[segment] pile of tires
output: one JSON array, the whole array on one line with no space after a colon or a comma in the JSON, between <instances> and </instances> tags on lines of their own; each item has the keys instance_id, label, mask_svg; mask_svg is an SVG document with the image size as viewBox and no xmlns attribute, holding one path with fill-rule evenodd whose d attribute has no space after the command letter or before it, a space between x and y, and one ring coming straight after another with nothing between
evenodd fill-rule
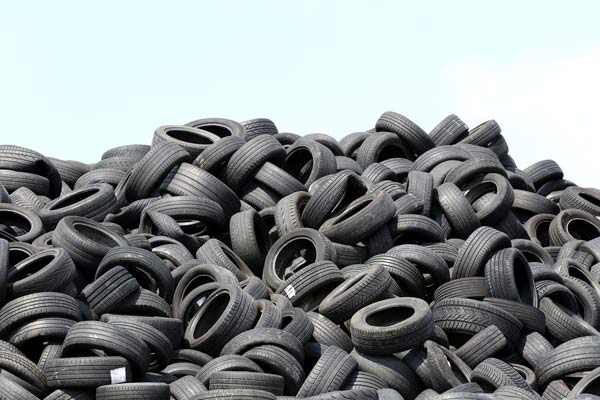
<instances>
[{"instance_id":1,"label":"pile of tires","mask_svg":"<svg viewBox=\"0 0 600 400\"><path fill-rule=\"evenodd\" d=\"M371 129L346 135L340 142L325 134L299 135L279 132L272 120L258 119L238 123L227 119L205 119L157 128L151 145L128 145L108 150L96 164L57 160L18 146L0 145L0 399L22 400L121 399L189 400L228 399L394 400L465 399L591 399L600 393L600 190L578 186L565 179L558 163L546 159L522 170L517 168L498 124L491 119L471 129L454 114L444 119L429 134L399 113L385 112Z\"/></svg>"}]
</instances>

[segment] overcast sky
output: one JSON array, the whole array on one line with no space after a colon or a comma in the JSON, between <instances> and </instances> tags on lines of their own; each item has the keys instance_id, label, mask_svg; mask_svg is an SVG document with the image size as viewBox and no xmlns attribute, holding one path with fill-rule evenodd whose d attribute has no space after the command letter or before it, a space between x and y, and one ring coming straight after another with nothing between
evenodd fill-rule
<instances>
[{"instance_id":1,"label":"overcast sky","mask_svg":"<svg viewBox=\"0 0 600 400\"><path fill-rule=\"evenodd\" d=\"M129 143L150 143L156 126L183 123L202 117L226 117L239 120L261 117L271 118L281 130L304 134L320 132L339 138L348 133L371 128L382 111L393 110L408 116L428 131L449 112L459 115L471 127L491 117L497 120L521 169L540 159L552 158L562 166L566 177L583 186L600 186L600 130L598 122L600 83L600 2L588 1L477 1L250 1L112 1L92 2L70 1L4 1L0 7L0 142L33 148L49 156L95 162L106 148Z\"/></svg>"}]
</instances>

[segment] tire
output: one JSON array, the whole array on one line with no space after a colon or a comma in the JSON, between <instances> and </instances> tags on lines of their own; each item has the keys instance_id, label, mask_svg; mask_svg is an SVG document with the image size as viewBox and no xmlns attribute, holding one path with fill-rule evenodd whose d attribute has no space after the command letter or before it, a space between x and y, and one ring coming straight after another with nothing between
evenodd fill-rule
<instances>
[{"instance_id":1,"label":"tire","mask_svg":"<svg viewBox=\"0 0 600 400\"><path fill-rule=\"evenodd\" d=\"M137 321L117 321L110 323L113 325L125 329L134 334L138 337L147 345L151 352L152 357L148 367L148 371L161 371L168 365L173 349L172 345L167 336L157 329L145 323Z\"/></svg>"},{"instance_id":2,"label":"tire","mask_svg":"<svg viewBox=\"0 0 600 400\"><path fill-rule=\"evenodd\" d=\"M514 201L514 191L508 180L504 176L497 174L487 174L474 184L469 185L469 189L465 196L472 205L477 204L478 200L483 196L489 196L490 193L495 192L495 195L490 196L490 201L480 205L477 209L476 214L482 225L492 225L502 220L505 214L510 211Z\"/></svg>"},{"instance_id":3,"label":"tire","mask_svg":"<svg viewBox=\"0 0 600 400\"><path fill-rule=\"evenodd\" d=\"M396 246L389 250L387 254L395 254L404 258L415 265L423 272L429 274L435 287L437 287L450 280L449 270L444 260L434 252L426 247L410 244L403 244L405 245Z\"/></svg>"},{"instance_id":4,"label":"tire","mask_svg":"<svg viewBox=\"0 0 600 400\"><path fill-rule=\"evenodd\" d=\"M274 163L276 165L281 165L285 158L285 150L281 144L271 136L265 135L261 135L251 140L238 149L230 158L225 169L224 176L225 182L236 192L241 190L242 186L249 180L253 173L261 167L267 161Z\"/></svg>"},{"instance_id":5,"label":"tire","mask_svg":"<svg viewBox=\"0 0 600 400\"><path fill-rule=\"evenodd\" d=\"M150 361L150 351L147 345L138 337L126 330L106 323L94 321L86 321L75 324L69 331L63 343L63 356L68 357L83 350L96 349L102 350L111 355L117 355L125 358L131 363L134 376L141 377L145 374L147 366Z\"/></svg>"},{"instance_id":6,"label":"tire","mask_svg":"<svg viewBox=\"0 0 600 400\"><path fill-rule=\"evenodd\" d=\"M487 262L485 266L485 276L487 288L492 297L496 297L514 301L536 307L538 303L537 294L532 275L527 261L521 252L518 249L510 248L497 251Z\"/></svg>"},{"instance_id":7,"label":"tire","mask_svg":"<svg viewBox=\"0 0 600 400\"><path fill-rule=\"evenodd\" d=\"M7 226L13 226L19 228L19 234L14 235L16 239L23 242L31 242L40 235L42 234L43 230L42 221L36 213L12 204L0 203L0 220Z\"/></svg>"},{"instance_id":8,"label":"tire","mask_svg":"<svg viewBox=\"0 0 600 400\"><path fill-rule=\"evenodd\" d=\"M343 390L368 389L373 389L377 390L386 389L387 386L385 382L378 377L370 373L357 370L355 370L349 377L346 381ZM392 388L387 390L393 390Z\"/></svg>"},{"instance_id":9,"label":"tire","mask_svg":"<svg viewBox=\"0 0 600 400\"><path fill-rule=\"evenodd\" d=\"M280 197L276 194L267 189L252 182L250 182L244 186L240 192L240 196L243 201L250 206L250 208L258 211L275 206Z\"/></svg>"},{"instance_id":10,"label":"tire","mask_svg":"<svg viewBox=\"0 0 600 400\"><path fill-rule=\"evenodd\" d=\"M348 279L333 290L322 300L319 306L319 313L325 316L336 323L342 323L348 320L358 311L371 303L377 299L386 291L392 282L392 278L383 266L369 266L365 271L358 274L353 277Z\"/></svg>"},{"instance_id":11,"label":"tire","mask_svg":"<svg viewBox=\"0 0 600 400\"><path fill-rule=\"evenodd\" d=\"M573 208L585 211L595 216L600 215L600 191L592 188L583 188L575 186L565 188L560 198L560 204L563 209L568 209Z\"/></svg>"},{"instance_id":12,"label":"tire","mask_svg":"<svg viewBox=\"0 0 600 400\"><path fill-rule=\"evenodd\" d=\"M192 400L194 396L198 395L207 391L206 387L196 378L191 376L185 376L178 379L170 384L169 383L171 396L176 400Z\"/></svg>"},{"instance_id":13,"label":"tire","mask_svg":"<svg viewBox=\"0 0 600 400\"><path fill-rule=\"evenodd\" d=\"M553 337L557 339L562 343L574 339L585 336L599 335L598 331L572 311L556 303L549 298L543 298L540 302L540 310L545 314L546 326L547 332Z\"/></svg>"},{"instance_id":14,"label":"tire","mask_svg":"<svg viewBox=\"0 0 600 400\"><path fill-rule=\"evenodd\" d=\"M354 172L359 175L362 174L363 170L357 162L353 159L349 157L343 156L335 156L336 164L336 172L340 172L345 170L349 170Z\"/></svg>"},{"instance_id":15,"label":"tire","mask_svg":"<svg viewBox=\"0 0 600 400\"><path fill-rule=\"evenodd\" d=\"M511 247L510 239L503 233L489 227L482 227L477 229L471 234L460 248L454 265L453 274L453 279L479 276L483 276L486 262L495 252L504 248Z\"/></svg>"},{"instance_id":16,"label":"tire","mask_svg":"<svg viewBox=\"0 0 600 400\"><path fill-rule=\"evenodd\" d=\"M36 253L8 269L8 245L6 245L5 253L7 257L4 267L0 266L0 271L4 270L5 279L0 278L0 281L4 281L5 289L12 298L16 298L22 296L39 292L48 292L57 291L67 285L74 278L75 270L75 265L65 250L60 248L43 250Z\"/></svg>"},{"instance_id":17,"label":"tire","mask_svg":"<svg viewBox=\"0 0 600 400\"><path fill-rule=\"evenodd\" d=\"M98 265L102 259L111 248L121 246L127 246L126 240L121 236L113 232L99 223L82 217L69 216L62 219L58 224L52 236L52 242L55 247L63 247L71 257L77 267L79 272L93 276Z\"/></svg>"},{"instance_id":18,"label":"tire","mask_svg":"<svg viewBox=\"0 0 600 400\"><path fill-rule=\"evenodd\" d=\"M352 172L344 171L331 176L322 186L318 188L308 200L302 212L302 222L304 226L318 229L335 211L343 208L367 192L367 188L362 180Z\"/></svg>"},{"instance_id":19,"label":"tire","mask_svg":"<svg viewBox=\"0 0 600 400\"><path fill-rule=\"evenodd\" d=\"M468 298L477 300L481 300L490 295L485 282L485 278L481 277L470 277L468 278L459 278L451 280L443 284L434 291L434 300L437 302L450 298Z\"/></svg>"},{"instance_id":20,"label":"tire","mask_svg":"<svg viewBox=\"0 0 600 400\"><path fill-rule=\"evenodd\" d=\"M121 266L129 271L143 288L156 291L163 298L170 301L173 295L174 287L174 282L169 270L161 259L150 251L143 249L130 246L114 247L105 255L99 265L95 275L97 279L116 266Z\"/></svg>"},{"instance_id":21,"label":"tire","mask_svg":"<svg viewBox=\"0 0 600 400\"><path fill-rule=\"evenodd\" d=\"M124 299L117 307L115 311L117 313L159 317L168 318L172 317L171 309L168 303L154 292L141 288L140 289Z\"/></svg>"},{"instance_id":22,"label":"tire","mask_svg":"<svg viewBox=\"0 0 600 400\"><path fill-rule=\"evenodd\" d=\"M328 148L335 156L339 156L343 155L343 152L338 141L330 135L319 133L314 133L303 136L303 139L313 141L322 145Z\"/></svg>"},{"instance_id":23,"label":"tire","mask_svg":"<svg viewBox=\"0 0 600 400\"><path fill-rule=\"evenodd\" d=\"M424 202L415 196L411 194L407 194L394 201L396 208L396 216L408 214L415 214L422 215L424 208ZM445 235L441 228L437 228L442 232L441 235Z\"/></svg>"},{"instance_id":24,"label":"tire","mask_svg":"<svg viewBox=\"0 0 600 400\"><path fill-rule=\"evenodd\" d=\"M548 341L547 339L538 332L532 332L522 336L517 348L518 353L526 360L529 365L535 369L539 368L541 362L554 348Z\"/></svg>"},{"instance_id":25,"label":"tire","mask_svg":"<svg viewBox=\"0 0 600 400\"><path fill-rule=\"evenodd\" d=\"M293 306L308 311L316 309L328 293L343 281L343 277L337 266L332 261L318 261L304 267L300 270L294 273L277 289L276 293L281 294L285 294L290 300Z\"/></svg>"},{"instance_id":26,"label":"tire","mask_svg":"<svg viewBox=\"0 0 600 400\"><path fill-rule=\"evenodd\" d=\"M43 371L35 364L23 355L7 352L0 352L0 367L3 371L11 374L22 380L37 393L38 392L43 393L47 391L47 379Z\"/></svg>"},{"instance_id":27,"label":"tire","mask_svg":"<svg viewBox=\"0 0 600 400\"><path fill-rule=\"evenodd\" d=\"M407 174L406 189L407 194L411 194L423 202L423 210L422 214L425 216L429 216L431 214L431 210L433 198L433 176L429 173L417 171L412 171Z\"/></svg>"},{"instance_id":28,"label":"tire","mask_svg":"<svg viewBox=\"0 0 600 400\"><path fill-rule=\"evenodd\" d=\"M432 148L418 158L412 165L412 170L416 171L429 172L436 166L444 162L451 161L457 161L462 162L472 158L471 154L467 151L458 147L445 145Z\"/></svg>"},{"instance_id":29,"label":"tire","mask_svg":"<svg viewBox=\"0 0 600 400\"><path fill-rule=\"evenodd\" d=\"M260 135L269 135L273 136L279 133L277 128L274 123L274 122L269 119L265 118L250 119L252 120L243 121L240 123L244 129L245 133L246 140L250 140Z\"/></svg>"},{"instance_id":30,"label":"tire","mask_svg":"<svg viewBox=\"0 0 600 400\"><path fill-rule=\"evenodd\" d=\"M314 328L313 333L313 337L317 343L329 346L335 346L347 352L351 351L354 346L349 336L337 325L323 315L313 312L309 312L306 314Z\"/></svg>"},{"instance_id":31,"label":"tire","mask_svg":"<svg viewBox=\"0 0 600 400\"><path fill-rule=\"evenodd\" d=\"M471 381L479 384L484 390L488 391L493 390L507 386L513 386L530 391L532 390L521 375L513 368L508 364L500 360L493 358L488 358L488 359L479 364L473 371L471 377Z\"/></svg>"},{"instance_id":32,"label":"tire","mask_svg":"<svg viewBox=\"0 0 600 400\"><path fill-rule=\"evenodd\" d=\"M101 317L101 322L128 321L132 320L142 322L152 326L160 331L168 337L172 344L174 349L181 347L182 338L184 334L184 330L182 321L177 319L171 318L147 316L117 315L113 314L106 314Z\"/></svg>"},{"instance_id":33,"label":"tire","mask_svg":"<svg viewBox=\"0 0 600 400\"><path fill-rule=\"evenodd\" d=\"M243 138L235 136L226 136L228 137L223 137L208 147L201 153L196 158L193 162L193 165L206 171L212 174L216 174L220 172L234 153L242 147L246 142Z\"/></svg>"},{"instance_id":34,"label":"tire","mask_svg":"<svg viewBox=\"0 0 600 400\"><path fill-rule=\"evenodd\" d=\"M255 362L244 356L236 355L229 355L218 357L210 361L203 366L201 371L195 376L201 384L207 386L212 375L213 374L222 371L236 371L263 372L262 368L257 364Z\"/></svg>"},{"instance_id":35,"label":"tire","mask_svg":"<svg viewBox=\"0 0 600 400\"><path fill-rule=\"evenodd\" d=\"M263 345L254 348L246 352L244 356L258 364L266 372L276 374L283 377L284 381L284 393L287 395L295 395L298 391L305 380L305 375L301 365L293 356L284 350L278 347L270 345Z\"/></svg>"},{"instance_id":36,"label":"tire","mask_svg":"<svg viewBox=\"0 0 600 400\"><path fill-rule=\"evenodd\" d=\"M552 351L540 362L540 366L535 371L540 387L544 387L554 380L573 373L592 370L600 366L600 361L598 347L600 344L600 337L585 337L574 339L562 344Z\"/></svg>"},{"instance_id":37,"label":"tire","mask_svg":"<svg viewBox=\"0 0 600 400\"><path fill-rule=\"evenodd\" d=\"M290 333L277 328L259 328L250 330L241 333L230 340L223 348L220 354L221 356L233 354L242 354L255 347L266 345L270 345L282 348L296 358L300 364L304 364L304 352L303 345L295 336Z\"/></svg>"},{"instance_id":38,"label":"tire","mask_svg":"<svg viewBox=\"0 0 600 400\"><path fill-rule=\"evenodd\" d=\"M569 394L570 394L571 388L565 384L565 382L561 380L557 380L550 382L546 388L543 393L543 400L562 400L566 399Z\"/></svg>"},{"instance_id":39,"label":"tire","mask_svg":"<svg viewBox=\"0 0 600 400\"><path fill-rule=\"evenodd\" d=\"M600 326L600 296L597 290L591 285L580 279L568 276L570 277L565 277L565 285L575 296L581 308L581 313L584 320L594 327Z\"/></svg>"},{"instance_id":40,"label":"tire","mask_svg":"<svg viewBox=\"0 0 600 400\"><path fill-rule=\"evenodd\" d=\"M155 131L152 144L153 146L166 141L174 143L180 146L194 158L198 156L210 146L220 139L220 137L207 131L191 127L175 125L166 125L158 127Z\"/></svg>"},{"instance_id":41,"label":"tire","mask_svg":"<svg viewBox=\"0 0 600 400\"><path fill-rule=\"evenodd\" d=\"M239 288L231 285L226 285L212 293L202 305L190 321L185 333L185 339L190 348L202 351L212 355L218 354L229 340L252 327L258 314L258 309L253 299Z\"/></svg>"},{"instance_id":42,"label":"tire","mask_svg":"<svg viewBox=\"0 0 600 400\"><path fill-rule=\"evenodd\" d=\"M443 119L439 124L435 126L429 134L430 137L436 146L450 145L458 143L466 137L468 133L468 127L460 118L453 114L451 114Z\"/></svg>"},{"instance_id":43,"label":"tire","mask_svg":"<svg viewBox=\"0 0 600 400\"><path fill-rule=\"evenodd\" d=\"M568 209L560 212L555 218L550 225L549 232L551 245L560 246L564 245L568 241L579 239L588 241L600 236L600 221L590 214L584 211L573 209ZM573 230L573 227L570 225L574 220L577 224L577 229Z\"/></svg>"},{"instance_id":44,"label":"tire","mask_svg":"<svg viewBox=\"0 0 600 400\"><path fill-rule=\"evenodd\" d=\"M94 400L94 394L84 390L74 390L68 389L62 390L58 389L53 392L43 399L46 400Z\"/></svg>"},{"instance_id":45,"label":"tire","mask_svg":"<svg viewBox=\"0 0 600 400\"><path fill-rule=\"evenodd\" d=\"M536 331L542 334L545 334L545 316L539 309L530 305L500 298L486 297L483 302L494 305L508 312L520 321L525 329Z\"/></svg>"},{"instance_id":46,"label":"tire","mask_svg":"<svg viewBox=\"0 0 600 400\"><path fill-rule=\"evenodd\" d=\"M298 397L309 397L341 389L344 383L349 377L352 372L357 368L357 362L349 354L334 346L329 346L319 359L307 377L297 394Z\"/></svg>"},{"instance_id":47,"label":"tire","mask_svg":"<svg viewBox=\"0 0 600 400\"><path fill-rule=\"evenodd\" d=\"M240 389L220 389L218 390L211 390L196 396L193 400L276 400L277 397L271 393L260 390Z\"/></svg>"},{"instance_id":48,"label":"tire","mask_svg":"<svg viewBox=\"0 0 600 400\"><path fill-rule=\"evenodd\" d=\"M305 312L298 308L291 307L281 311L282 317L281 329L294 335L304 344L308 343L313 335L314 329L313 323L310 320Z\"/></svg>"},{"instance_id":49,"label":"tire","mask_svg":"<svg viewBox=\"0 0 600 400\"><path fill-rule=\"evenodd\" d=\"M422 383L418 377L409 366L398 357L390 355L388 356L379 356L363 354L353 350L351 355L358 363L359 370L370 373L379 377L391 388L399 392L404 398L413 399L422 391Z\"/></svg>"},{"instance_id":50,"label":"tire","mask_svg":"<svg viewBox=\"0 0 600 400\"><path fill-rule=\"evenodd\" d=\"M445 233L441 226L433 220L423 215L409 214L398 215L398 211L397 214L388 224L394 243L394 244L401 243L435 243L445 241ZM401 198L401 200L407 197L408 195Z\"/></svg>"},{"instance_id":51,"label":"tire","mask_svg":"<svg viewBox=\"0 0 600 400\"><path fill-rule=\"evenodd\" d=\"M369 134L357 150L356 159L357 162L363 170L372 164L391 158L409 158L412 156L410 147L396 134L392 132L377 132Z\"/></svg>"},{"instance_id":52,"label":"tire","mask_svg":"<svg viewBox=\"0 0 600 400\"><path fill-rule=\"evenodd\" d=\"M240 257L227 246L223 243L216 239L210 239L200 248L196 254L197 259L198 259L205 263L217 265L226 269L233 273L240 281L248 278L254 276L252 272Z\"/></svg>"},{"instance_id":53,"label":"tire","mask_svg":"<svg viewBox=\"0 0 600 400\"><path fill-rule=\"evenodd\" d=\"M65 337L68 331L76 322L72 320L63 318L42 318L22 325L10 333L7 338L10 343L21 348L26 348L30 345L35 345L35 343L42 343L49 342L53 340L62 341Z\"/></svg>"},{"instance_id":54,"label":"tire","mask_svg":"<svg viewBox=\"0 0 600 400\"><path fill-rule=\"evenodd\" d=\"M471 337L490 325L496 325L502 332L506 338L509 346L514 347L520 338L522 326L521 322L507 312L499 308L479 301L468 299L447 299L436 303L433 309L433 313L434 323L439 326L448 334L452 344L453 340L456 344L462 345L461 340L462 339Z\"/></svg>"},{"instance_id":55,"label":"tire","mask_svg":"<svg viewBox=\"0 0 600 400\"><path fill-rule=\"evenodd\" d=\"M542 213L557 215L559 212L559 207L555 203L543 196L527 191L515 189L514 191L513 211L522 222L526 222L530 218L538 214L544 214Z\"/></svg>"},{"instance_id":56,"label":"tire","mask_svg":"<svg viewBox=\"0 0 600 400\"><path fill-rule=\"evenodd\" d=\"M254 211L243 211L232 216L229 224L232 249L250 268L256 275L261 275L266 255L271 244L266 225L258 213Z\"/></svg>"},{"instance_id":57,"label":"tire","mask_svg":"<svg viewBox=\"0 0 600 400\"><path fill-rule=\"evenodd\" d=\"M394 171L380 163L372 163L362 172L361 177L365 182L372 184L376 184L382 181L395 179Z\"/></svg>"},{"instance_id":58,"label":"tire","mask_svg":"<svg viewBox=\"0 0 600 400\"><path fill-rule=\"evenodd\" d=\"M463 345L455 351L455 354L465 362L469 367L474 368L485 360L495 355L504 349L507 343L506 339L502 332L494 325L490 325L476 334Z\"/></svg>"},{"instance_id":59,"label":"tire","mask_svg":"<svg viewBox=\"0 0 600 400\"><path fill-rule=\"evenodd\" d=\"M125 398L134 398L142 400L169 400L170 396L169 384L164 383L126 383L122 384L101 386L96 389L96 400L117 400Z\"/></svg>"},{"instance_id":60,"label":"tire","mask_svg":"<svg viewBox=\"0 0 600 400\"><path fill-rule=\"evenodd\" d=\"M185 124L185 126L189 126L198 129L204 130L214 134L222 138L229 136L235 136L243 138L245 135L244 127L239 123L235 121L223 118L206 118L204 119L198 119Z\"/></svg>"},{"instance_id":61,"label":"tire","mask_svg":"<svg viewBox=\"0 0 600 400\"><path fill-rule=\"evenodd\" d=\"M269 162L266 162L259 168L253 176L253 180L258 184L265 187L279 196L283 197L299 191L305 191L308 189L302 183L282 169L275 165Z\"/></svg>"},{"instance_id":62,"label":"tire","mask_svg":"<svg viewBox=\"0 0 600 400\"><path fill-rule=\"evenodd\" d=\"M482 123L469 131L469 135L465 139L460 142L480 146L486 146L494 140L500 135L501 129L495 120L489 120Z\"/></svg>"},{"instance_id":63,"label":"tire","mask_svg":"<svg viewBox=\"0 0 600 400\"><path fill-rule=\"evenodd\" d=\"M0 170L0 183L8 192L12 193L22 187L27 189L38 195L48 195L49 191L49 182L45 177L35 174L9 170Z\"/></svg>"},{"instance_id":64,"label":"tire","mask_svg":"<svg viewBox=\"0 0 600 400\"><path fill-rule=\"evenodd\" d=\"M383 267L400 287L414 297L422 298L425 297L426 289L426 283L419 269L412 263L400 255L388 253L384 254L379 254L372 257L366 261L367 265L379 265Z\"/></svg>"},{"instance_id":65,"label":"tire","mask_svg":"<svg viewBox=\"0 0 600 400\"><path fill-rule=\"evenodd\" d=\"M270 288L276 290L284 283L285 279L284 274L285 270L294 261L296 252L306 249L308 254L314 254L314 257L308 257L305 263L311 263L328 260L332 260L336 258L335 250L330 241L318 232L312 229L306 228L301 228L280 237L270 248L265 261L262 278L264 282L268 284Z\"/></svg>"},{"instance_id":66,"label":"tire","mask_svg":"<svg viewBox=\"0 0 600 400\"><path fill-rule=\"evenodd\" d=\"M37 365L41 370L45 372L47 365L54 360L61 358L62 354L62 345L57 342L50 341L43 349L38 361Z\"/></svg>"},{"instance_id":67,"label":"tire","mask_svg":"<svg viewBox=\"0 0 600 400\"><path fill-rule=\"evenodd\" d=\"M44 177L48 182L48 195L51 200L61 195L62 181L58 171L51 161L39 153L29 149L17 146L7 145L2 145L0 148L0 170L11 170L29 173Z\"/></svg>"},{"instance_id":68,"label":"tire","mask_svg":"<svg viewBox=\"0 0 600 400\"><path fill-rule=\"evenodd\" d=\"M93 169L116 169L124 172L128 172L141 160L136 157L122 156L117 157L113 157L102 160L93 165Z\"/></svg>"},{"instance_id":69,"label":"tire","mask_svg":"<svg viewBox=\"0 0 600 400\"><path fill-rule=\"evenodd\" d=\"M259 278L254 276L240 282L240 286L244 292L251 296L254 300L267 299L269 296L269 292L268 288L264 282Z\"/></svg>"},{"instance_id":70,"label":"tire","mask_svg":"<svg viewBox=\"0 0 600 400\"><path fill-rule=\"evenodd\" d=\"M370 136L371 132L354 132L343 137L339 142L342 149L346 157L355 157L358 149L366 139L366 138Z\"/></svg>"},{"instance_id":71,"label":"tire","mask_svg":"<svg viewBox=\"0 0 600 400\"><path fill-rule=\"evenodd\" d=\"M336 163L335 156L331 150L319 143L307 140L298 140L286 150L286 155L285 162L282 168L299 181L308 187L318 179L336 172Z\"/></svg>"},{"instance_id":72,"label":"tire","mask_svg":"<svg viewBox=\"0 0 600 400\"><path fill-rule=\"evenodd\" d=\"M401 158L390 158L381 162L381 164L391 169L395 173L396 177L395 181L401 182L405 182L408 174L411 171L413 162L407 159Z\"/></svg>"},{"instance_id":73,"label":"tire","mask_svg":"<svg viewBox=\"0 0 600 400\"><path fill-rule=\"evenodd\" d=\"M332 241L345 244L354 244L363 241L384 227L392 218L395 212L395 207L392 198L386 193L382 191L378 191L358 198L339 214L323 224L319 230Z\"/></svg>"},{"instance_id":74,"label":"tire","mask_svg":"<svg viewBox=\"0 0 600 400\"><path fill-rule=\"evenodd\" d=\"M432 341L426 341L425 346L427 353L427 360L431 375L431 380L434 390L441 392L454 389L469 382L472 372L471 368L467 365L458 357L454 353Z\"/></svg>"},{"instance_id":75,"label":"tire","mask_svg":"<svg viewBox=\"0 0 600 400\"><path fill-rule=\"evenodd\" d=\"M39 398L12 380L4 376L0 375L0 400L38 400Z\"/></svg>"},{"instance_id":76,"label":"tire","mask_svg":"<svg viewBox=\"0 0 600 400\"><path fill-rule=\"evenodd\" d=\"M57 169L61 177L61 179L71 187L74 185L78 178L91 170L90 166L86 164L76 161L65 161L53 158L48 158Z\"/></svg>"},{"instance_id":77,"label":"tire","mask_svg":"<svg viewBox=\"0 0 600 400\"><path fill-rule=\"evenodd\" d=\"M491 158L475 158L465 161L450 171L446 176L443 183L453 183L459 188L463 189L465 185L473 180L476 176L491 174L498 174L506 178L507 174L504 168L497 159Z\"/></svg>"},{"instance_id":78,"label":"tire","mask_svg":"<svg viewBox=\"0 0 600 400\"><path fill-rule=\"evenodd\" d=\"M163 180L174 167L184 162L191 162L190 155L182 147L170 142L163 142L154 146L136 165L131 172L124 187L125 197L130 201L149 197L156 190Z\"/></svg>"},{"instance_id":79,"label":"tire","mask_svg":"<svg viewBox=\"0 0 600 400\"><path fill-rule=\"evenodd\" d=\"M187 163L183 163L167 177L163 183L163 187L166 192L176 196L190 196L194 197L207 198L220 205L224 213L227 218L237 212L240 208L240 201L235 193L221 181L208 172L192 165Z\"/></svg>"},{"instance_id":80,"label":"tire","mask_svg":"<svg viewBox=\"0 0 600 400\"><path fill-rule=\"evenodd\" d=\"M560 167L555 161L551 160L542 160L535 163L524 169L524 171L531 179L537 190L541 187L541 186L550 181L563 179L563 172Z\"/></svg>"},{"instance_id":81,"label":"tire","mask_svg":"<svg viewBox=\"0 0 600 400\"><path fill-rule=\"evenodd\" d=\"M511 241L512 247L517 249L521 251L529 263L530 262L538 262L548 266L552 267L555 262L545 249L535 242L524 239L515 239Z\"/></svg>"},{"instance_id":82,"label":"tire","mask_svg":"<svg viewBox=\"0 0 600 400\"><path fill-rule=\"evenodd\" d=\"M191 317L190 312L198 308L193 304L206 297L215 290L225 285L233 285L237 283L237 278L229 271L221 267L209 264L199 264L189 269L179 281L174 295L172 304L174 315L187 323Z\"/></svg>"},{"instance_id":83,"label":"tire","mask_svg":"<svg viewBox=\"0 0 600 400\"><path fill-rule=\"evenodd\" d=\"M470 203L457 186L451 183L444 183L436 188L434 193L435 199L441 208L451 227L454 234L461 239L466 239L474 231L481 226L478 218Z\"/></svg>"},{"instance_id":84,"label":"tire","mask_svg":"<svg viewBox=\"0 0 600 400\"><path fill-rule=\"evenodd\" d=\"M178 349L172 353L170 358L171 362L190 362L200 366L204 366L214 358L209 355L196 350L188 349Z\"/></svg>"},{"instance_id":85,"label":"tire","mask_svg":"<svg viewBox=\"0 0 600 400\"><path fill-rule=\"evenodd\" d=\"M86 302L97 316L116 310L125 299L140 289L139 285L136 279L124 268L120 266L115 266L90 284L85 287L80 294L80 298Z\"/></svg>"},{"instance_id":86,"label":"tire","mask_svg":"<svg viewBox=\"0 0 600 400\"><path fill-rule=\"evenodd\" d=\"M77 301L71 297L60 293L48 292L41 292L20 297L9 302L0 309L0 336L5 337L7 334L25 323L43 318L63 318L78 321L82 319L81 313Z\"/></svg>"},{"instance_id":87,"label":"tire","mask_svg":"<svg viewBox=\"0 0 600 400\"><path fill-rule=\"evenodd\" d=\"M278 375L273 374L239 371L224 371L213 373L210 378L210 390L231 389L259 390L271 393L277 396L283 395L284 391L284 381L282 377Z\"/></svg>"},{"instance_id":88,"label":"tire","mask_svg":"<svg viewBox=\"0 0 600 400\"><path fill-rule=\"evenodd\" d=\"M33 192L29 189L25 187L21 187L14 191L10 195L10 201L5 201L1 203L11 203L17 206L33 212L38 213L43 207L45 203Z\"/></svg>"},{"instance_id":89,"label":"tire","mask_svg":"<svg viewBox=\"0 0 600 400\"><path fill-rule=\"evenodd\" d=\"M410 349L423 343L424 339L429 338L433 333L433 318L430 308L423 300L414 298L401 298L384 300L373 303L363 308L353 315L350 324L350 330L353 343L358 351L362 353L379 355L395 353ZM396 312L392 312L395 308Z\"/></svg>"},{"instance_id":90,"label":"tire","mask_svg":"<svg viewBox=\"0 0 600 400\"><path fill-rule=\"evenodd\" d=\"M407 118L400 114L388 111L381 115L377 122L375 127L377 131L384 131L396 133L397 135L409 145L415 155L419 155L436 146L434 143L421 128Z\"/></svg>"},{"instance_id":91,"label":"tire","mask_svg":"<svg viewBox=\"0 0 600 400\"><path fill-rule=\"evenodd\" d=\"M280 200L275 207L274 218L278 233L280 237L293 231L304 227L302 220L302 211L311 197L310 193L304 192L296 192L285 197Z\"/></svg>"}]
</instances>

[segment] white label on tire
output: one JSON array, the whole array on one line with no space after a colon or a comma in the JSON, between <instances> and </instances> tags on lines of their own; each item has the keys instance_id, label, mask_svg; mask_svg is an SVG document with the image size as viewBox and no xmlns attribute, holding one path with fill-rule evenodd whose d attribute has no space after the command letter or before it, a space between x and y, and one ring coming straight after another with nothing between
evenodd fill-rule
<instances>
[{"instance_id":1,"label":"white label on tire","mask_svg":"<svg viewBox=\"0 0 600 400\"><path fill-rule=\"evenodd\" d=\"M196 301L196 303L198 307L203 306L201 305L205 302L206 298L207 297L204 297L200 298L200 299Z\"/></svg>"},{"instance_id":2,"label":"white label on tire","mask_svg":"<svg viewBox=\"0 0 600 400\"><path fill-rule=\"evenodd\" d=\"M284 290L285 293L289 299L293 298L296 294L296 292L293 286L292 285L288 285Z\"/></svg>"},{"instance_id":3,"label":"white label on tire","mask_svg":"<svg viewBox=\"0 0 600 400\"><path fill-rule=\"evenodd\" d=\"M120 368L114 369L110 371L111 379L111 384L117 384L126 382L126 370L125 366Z\"/></svg>"}]
</instances>

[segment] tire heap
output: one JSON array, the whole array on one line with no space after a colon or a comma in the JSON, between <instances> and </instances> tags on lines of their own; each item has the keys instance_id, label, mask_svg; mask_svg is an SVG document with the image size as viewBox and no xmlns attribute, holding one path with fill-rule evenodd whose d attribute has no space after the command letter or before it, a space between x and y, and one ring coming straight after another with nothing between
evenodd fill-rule
<instances>
[{"instance_id":1,"label":"tire heap","mask_svg":"<svg viewBox=\"0 0 600 400\"><path fill-rule=\"evenodd\" d=\"M155 131L152 146L132 145L110 149L96 165L50 159L30 149L0 145L0 400L147 399L165 400L306 398L311 400L360 399L592 399L600 390L600 192L564 180L557 163L546 159L523 170L517 169L496 121L490 120L470 130L456 115L447 116L429 135L401 114L385 112L370 131L349 134L339 142L323 133L304 136L279 132L271 120L257 119L240 123L223 119L202 119L180 126L162 126Z\"/></svg>"}]
</instances>

